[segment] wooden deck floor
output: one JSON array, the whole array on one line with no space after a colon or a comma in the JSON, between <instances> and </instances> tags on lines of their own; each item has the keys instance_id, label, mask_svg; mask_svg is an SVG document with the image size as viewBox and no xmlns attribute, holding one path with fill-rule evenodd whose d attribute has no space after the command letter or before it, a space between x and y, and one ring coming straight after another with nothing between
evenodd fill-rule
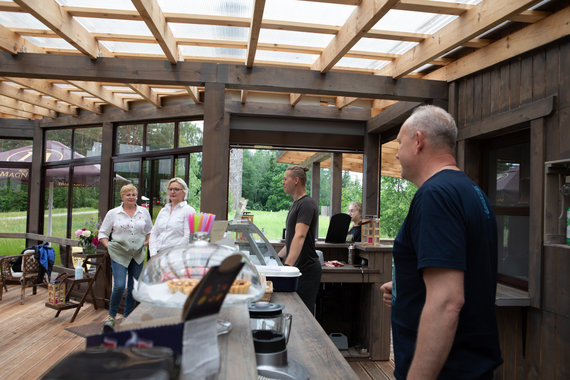
<instances>
[{"instance_id":1,"label":"wooden deck floor","mask_svg":"<svg viewBox=\"0 0 570 380\"><path fill-rule=\"evenodd\" d=\"M26 289L25 304L20 306L20 288L15 286L9 286L9 291L4 293L0 306L0 379L17 380L30 380L37 379L57 362L72 352L85 349L85 339L70 332L64 328L79 326L104 321L108 311L100 308L95 310L91 304L86 304L80 311L74 323L69 323L74 310L63 311L58 318L54 318L56 311L43 306L47 299L47 289L39 287L36 295L32 295L31 289ZM394 367L393 360L388 361L351 361L350 365L361 380L389 380L394 379L392 372Z\"/></svg>"},{"instance_id":2,"label":"wooden deck floor","mask_svg":"<svg viewBox=\"0 0 570 380\"><path fill-rule=\"evenodd\" d=\"M4 293L0 305L0 379L21 380L37 379L52 366L71 352L85 349L85 339L65 330L66 327L82 325L98 321L104 321L108 311L100 308L95 310L91 304L84 304L73 324L69 322L74 310L62 311L58 318L54 318L56 311L44 306L47 299L47 289L39 287L36 295L32 295L32 288L27 288L23 306L20 302L20 288L15 286L8 286L9 291Z\"/></svg>"}]
</instances>

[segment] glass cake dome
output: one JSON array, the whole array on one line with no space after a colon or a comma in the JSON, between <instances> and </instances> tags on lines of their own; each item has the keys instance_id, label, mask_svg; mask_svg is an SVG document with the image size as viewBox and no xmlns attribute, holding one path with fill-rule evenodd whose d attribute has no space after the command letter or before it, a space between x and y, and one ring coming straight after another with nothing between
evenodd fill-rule
<instances>
[{"instance_id":1,"label":"glass cake dome","mask_svg":"<svg viewBox=\"0 0 570 380\"><path fill-rule=\"evenodd\" d=\"M133 295L139 302L146 302L162 306L182 308L192 289L211 267L220 265L225 258L237 254L241 255L244 265L238 274L230 291L226 296L223 305L232 305L260 299L264 295L265 286L261 281L261 277L247 256L238 252L230 247L210 243L206 240L207 234L197 233L194 242L185 246L172 247L151 258L145 266L133 291Z\"/></svg>"}]
</instances>

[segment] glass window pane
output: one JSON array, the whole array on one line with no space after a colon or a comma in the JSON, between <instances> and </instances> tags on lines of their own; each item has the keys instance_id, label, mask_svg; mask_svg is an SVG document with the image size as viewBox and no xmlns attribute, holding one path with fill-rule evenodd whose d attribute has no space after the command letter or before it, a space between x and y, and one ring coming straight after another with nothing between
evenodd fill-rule
<instances>
[{"instance_id":1,"label":"glass window pane","mask_svg":"<svg viewBox=\"0 0 570 380\"><path fill-rule=\"evenodd\" d=\"M489 186L489 199L494 206L509 207L528 207L529 203L530 181L530 143L524 143L496 149L490 151Z\"/></svg>"},{"instance_id":2,"label":"glass window pane","mask_svg":"<svg viewBox=\"0 0 570 380\"><path fill-rule=\"evenodd\" d=\"M198 153L193 153L188 156L190 156L189 179L187 183L189 188L188 197L188 202L196 211L200 210L201 189L202 159L202 152Z\"/></svg>"},{"instance_id":3,"label":"glass window pane","mask_svg":"<svg viewBox=\"0 0 570 380\"><path fill-rule=\"evenodd\" d=\"M170 149L174 148L174 133L175 125L172 121L171 123L153 123L147 125L147 143L146 150L148 151L155 150Z\"/></svg>"},{"instance_id":4,"label":"glass window pane","mask_svg":"<svg viewBox=\"0 0 570 380\"><path fill-rule=\"evenodd\" d=\"M528 272L529 244L528 240L529 232L529 216L522 216L497 215L498 235L498 273L523 280L528 281Z\"/></svg>"},{"instance_id":5,"label":"glass window pane","mask_svg":"<svg viewBox=\"0 0 570 380\"><path fill-rule=\"evenodd\" d=\"M74 149L75 153L80 155L84 157L101 156L102 140L102 127L96 127L94 128L87 128L75 129L74 140ZM75 158L78 158L76 154Z\"/></svg>"},{"instance_id":6,"label":"glass window pane","mask_svg":"<svg viewBox=\"0 0 570 380\"><path fill-rule=\"evenodd\" d=\"M113 203L113 207L117 207L121 204L120 191L121 187L128 183L132 183L135 187L136 186L140 193L139 196L148 196L148 194L139 187L139 180L140 162L138 161L120 162L114 164L115 177L113 186L114 192Z\"/></svg>"},{"instance_id":7,"label":"glass window pane","mask_svg":"<svg viewBox=\"0 0 570 380\"><path fill-rule=\"evenodd\" d=\"M97 165L84 165L82 166L75 166L73 169L72 209L72 229L71 227L72 238L74 237L74 233L77 229L86 228L94 232L93 229L98 228L98 212L100 192L99 183L99 169Z\"/></svg>"},{"instance_id":8,"label":"glass window pane","mask_svg":"<svg viewBox=\"0 0 570 380\"><path fill-rule=\"evenodd\" d=\"M117 128L116 146L115 150L117 154L121 154L139 152L143 152L143 137L144 125L122 125Z\"/></svg>"},{"instance_id":9,"label":"glass window pane","mask_svg":"<svg viewBox=\"0 0 570 380\"><path fill-rule=\"evenodd\" d=\"M203 120L197 121L184 121L179 123L179 147L184 147L202 145L203 133Z\"/></svg>"},{"instance_id":10,"label":"glass window pane","mask_svg":"<svg viewBox=\"0 0 570 380\"><path fill-rule=\"evenodd\" d=\"M175 159L175 177L183 178L186 182L187 181L186 174L187 162L188 158L186 157L180 157Z\"/></svg>"},{"instance_id":11,"label":"glass window pane","mask_svg":"<svg viewBox=\"0 0 570 380\"><path fill-rule=\"evenodd\" d=\"M44 234L49 236L66 237L67 227L67 212L69 173L69 167L46 169L46 182L44 210Z\"/></svg>"},{"instance_id":12,"label":"glass window pane","mask_svg":"<svg viewBox=\"0 0 570 380\"><path fill-rule=\"evenodd\" d=\"M29 147L31 151L32 145L32 140L20 140L0 139L0 152L7 152L16 149L24 147ZM19 159L13 159L7 158L11 155L6 155L0 154L0 161L23 161ZM31 157L29 161L31 163Z\"/></svg>"},{"instance_id":13,"label":"glass window pane","mask_svg":"<svg viewBox=\"0 0 570 380\"><path fill-rule=\"evenodd\" d=\"M28 202L28 185L27 181L28 175L28 169L4 168L0 167L0 233L26 233ZM0 239L0 253L4 255L18 255L25 247L25 239Z\"/></svg>"},{"instance_id":14,"label":"glass window pane","mask_svg":"<svg viewBox=\"0 0 570 380\"><path fill-rule=\"evenodd\" d=\"M51 162L71 159L71 147L72 129L65 129L63 130L50 130L46 131L45 162Z\"/></svg>"}]
</instances>

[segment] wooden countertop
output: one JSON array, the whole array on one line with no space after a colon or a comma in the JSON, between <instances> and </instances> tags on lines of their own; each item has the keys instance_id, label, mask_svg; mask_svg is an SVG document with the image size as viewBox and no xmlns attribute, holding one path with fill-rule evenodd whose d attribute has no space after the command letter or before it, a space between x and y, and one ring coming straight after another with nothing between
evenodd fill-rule
<instances>
[{"instance_id":1,"label":"wooden countertop","mask_svg":"<svg viewBox=\"0 0 570 380\"><path fill-rule=\"evenodd\" d=\"M271 302L281 303L285 306L285 311L293 315L292 328L288 346L288 357L303 365L309 373L311 379L326 379L337 378L357 380L359 378L319 324L307 309L295 292L277 292L272 295ZM246 303L221 309L219 318L229 320L232 324L231 332L218 337L218 342L221 358L218 380L238 380L257 379L257 374L254 349L249 322L249 315ZM142 302L121 325L121 330L131 327L138 327L139 322L153 318L168 320L178 320L181 309L159 307Z\"/></svg>"}]
</instances>

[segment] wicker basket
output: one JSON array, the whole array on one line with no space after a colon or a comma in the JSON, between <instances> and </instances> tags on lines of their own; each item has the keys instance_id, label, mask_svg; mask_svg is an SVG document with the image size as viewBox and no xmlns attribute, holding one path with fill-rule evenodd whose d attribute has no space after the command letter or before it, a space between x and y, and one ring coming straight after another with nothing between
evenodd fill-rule
<instances>
[{"instance_id":1,"label":"wicker basket","mask_svg":"<svg viewBox=\"0 0 570 380\"><path fill-rule=\"evenodd\" d=\"M367 221L364 221L361 227L361 241L362 245L380 245L380 219L371 219Z\"/></svg>"}]
</instances>

